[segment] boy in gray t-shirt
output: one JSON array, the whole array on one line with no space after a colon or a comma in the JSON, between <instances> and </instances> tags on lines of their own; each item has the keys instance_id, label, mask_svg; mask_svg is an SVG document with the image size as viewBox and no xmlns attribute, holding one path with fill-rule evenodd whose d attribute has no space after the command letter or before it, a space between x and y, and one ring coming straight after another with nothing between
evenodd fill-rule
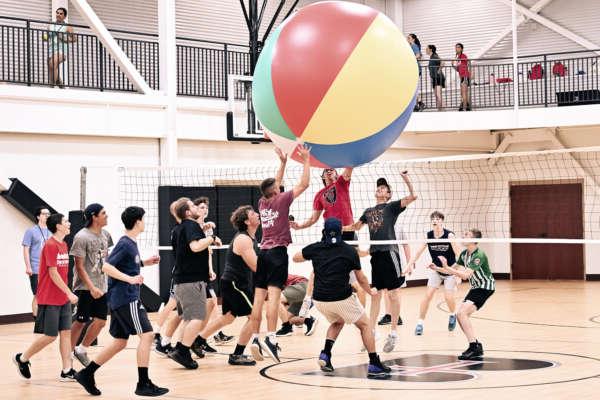
<instances>
[{"instance_id":1,"label":"boy in gray t-shirt","mask_svg":"<svg viewBox=\"0 0 600 400\"><path fill-rule=\"evenodd\" d=\"M87 348L96 338L106 323L108 311L107 300L105 294L107 290L107 277L102 271L102 266L108 254L108 248L113 246L113 242L109 233L102 228L106 226L108 217L104 208L99 204L89 204L85 211L85 227L75 235L70 253L75 258L74 279L73 288L79 299L75 313L76 321L72 324L71 337L73 349L73 354L85 367L90 363L87 354ZM86 324L90 323L81 344L75 347Z\"/></svg>"}]
</instances>

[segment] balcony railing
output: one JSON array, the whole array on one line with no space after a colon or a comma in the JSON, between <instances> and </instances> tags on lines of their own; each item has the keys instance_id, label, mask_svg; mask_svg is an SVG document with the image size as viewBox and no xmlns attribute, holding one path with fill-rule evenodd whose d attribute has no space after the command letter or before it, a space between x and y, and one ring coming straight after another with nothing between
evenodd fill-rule
<instances>
[{"instance_id":1,"label":"balcony railing","mask_svg":"<svg viewBox=\"0 0 600 400\"><path fill-rule=\"evenodd\" d=\"M600 103L599 66L600 50L557 53L519 57L516 76L511 58L468 60L468 75L461 78L452 60L440 60L432 65L428 59L419 62L420 69L418 99L422 102L421 111L458 110L467 94L470 109L513 108L515 83L518 88L519 107L543 107L574 104ZM105 91L135 91L134 87L104 46L86 26L73 25L73 36L57 32L59 25L48 22L0 16L0 81L18 84L54 86L58 76L60 86ZM225 99L229 97L227 81L229 75L247 75L250 71L248 46L177 37L177 94L182 95ZM157 34L112 30L117 42L152 89L159 89L159 48ZM57 75L53 70L53 55L61 53L65 60L59 64ZM238 85L234 96L240 99L244 97L244 88Z\"/></svg>"}]
</instances>

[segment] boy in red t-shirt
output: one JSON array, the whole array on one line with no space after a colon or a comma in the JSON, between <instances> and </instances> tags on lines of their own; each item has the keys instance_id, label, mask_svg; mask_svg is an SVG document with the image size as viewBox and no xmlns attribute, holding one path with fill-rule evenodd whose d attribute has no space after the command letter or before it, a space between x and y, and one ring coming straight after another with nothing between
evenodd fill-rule
<instances>
[{"instance_id":1,"label":"boy in red t-shirt","mask_svg":"<svg viewBox=\"0 0 600 400\"><path fill-rule=\"evenodd\" d=\"M60 381L74 381L75 372L72 366L72 361L70 355L71 343L70 339L71 319L71 304L77 304L78 298L67 286L69 262L68 248L63 238L70 233L70 223L62 214L56 213L47 218L47 226L53 237L46 241L40 256L39 281L36 297L39 307L34 329L34 333L44 334L34 341L29 348L22 353L17 354L12 358L21 376L27 379L31 378L29 366L31 357L39 352L54 341L60 333L60 350L62 361L62 370L60 376Z\"/></svg>"},{"instance_id":2,"label":"boy in red t-shirt","mask_svg":"<svg viewBox=\"0 0 600 400\"><path fill-rule=\"evenodd\" d=\"M457 43L455 46L456 56L456 60L452 62L455 69L456 69L459 75L460 79L461 99L461 103L459 111L471 111L471 107L469 97L470 78L469 63L467 55L463 53L464 47L462 43Z\"/></svg>"}]
</instances>

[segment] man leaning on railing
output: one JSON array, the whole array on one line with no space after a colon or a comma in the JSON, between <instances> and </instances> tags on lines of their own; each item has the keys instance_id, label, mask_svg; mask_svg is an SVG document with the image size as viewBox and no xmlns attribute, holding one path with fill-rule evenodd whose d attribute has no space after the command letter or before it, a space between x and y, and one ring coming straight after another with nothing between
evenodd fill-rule
<instances>
[{"instance_id":1,"label":"man leaning on railing","mask_svg":"<svg viewBox=\"0 0 600 400\"><path fill-rule=\"evenodd\" d=\"M71 26L65 26L65 19L67 16L67 10L62 7L56 8L56 22L50 25L48 29L48 33L43 35L45 40L49 41L48 52L49 79L52 85L58 85L59 88L64 88L64 82L60 79L59 68L60 64L66 60L66 56L68 52L68 43L77 41Z\"/></svg>"}]
</instances>

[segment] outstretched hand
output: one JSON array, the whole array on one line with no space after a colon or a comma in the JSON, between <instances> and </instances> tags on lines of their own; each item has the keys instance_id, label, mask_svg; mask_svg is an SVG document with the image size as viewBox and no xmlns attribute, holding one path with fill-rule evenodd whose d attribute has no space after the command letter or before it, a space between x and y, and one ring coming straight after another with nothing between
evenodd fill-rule
<instances>
[{"instance_id":1,"label":"outstretched hand","mask_svg":"<svg viewBox=\"0 0 600 400\"><path fill-rule=\"evenodd\" d=\"M287 162L287 154L284 154L282 150L280 148L276 147L275 150L276 153L281 162L283 163Z\"/></svg>"},{"instance_id":2,"label":"outstretched hand","mask_svg":"<svg viewBox=\"0 0 600 400\"><path fill-rule=\"evenodd\" d=\"M311 148L306 145L302 145L297 147L297 153L301 158L304 161L302 162L307 162L310 158L310 152Z\"/></svg>"}]
</instances>

